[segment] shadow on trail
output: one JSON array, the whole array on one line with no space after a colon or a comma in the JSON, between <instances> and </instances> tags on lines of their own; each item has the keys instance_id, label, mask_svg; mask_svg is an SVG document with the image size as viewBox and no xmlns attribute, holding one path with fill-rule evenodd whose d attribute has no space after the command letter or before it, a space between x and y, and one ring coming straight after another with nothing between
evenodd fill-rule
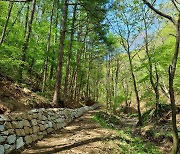
<instances>
[{"instance_id":1,"label":"shadow on trail","mask_svg":"<svg viewBox=\"0 0 180 154\"><path fill-rule=\"evenodd\" d=\"M64 146L64 145L49 146L45 146L39 147L40 146L35 146L34 149L38 149L38 154L50 154L60 152L67 150L69 150L73 148L78 147L83 145L87 145L87 144L99 141L105 141L112 140L110 141L122 139L120 137L116 136L117 137L113 137L107 136L109 137L97 137L85 140L78 142L76 142L72 144ZM36 154L36 152L32 153L34 152L30 152L26 154ZM47 150L50 148L52 150ZM59 146L61 147L58 147Z\"/></svg>"}]
</instances>

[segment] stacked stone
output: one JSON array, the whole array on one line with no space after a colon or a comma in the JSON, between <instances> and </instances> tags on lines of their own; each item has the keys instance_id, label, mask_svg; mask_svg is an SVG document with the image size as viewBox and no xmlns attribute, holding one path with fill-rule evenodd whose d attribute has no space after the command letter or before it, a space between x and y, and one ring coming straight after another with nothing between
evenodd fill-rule
<instances>
[{"instance_id":1,"label":"stacked stone","mask_svg":"<svg viewBox=\"0 0 180 154\"><path fill-rule=\"evenodd\" d=\"M61 108L45 109L44 108L32 110L26 113L16 113L8 115L8 116L4 115L0 115L0 154L9 153L13 151L20 150L24 147L32 144L32 143L37 141L43 139L43 137L52 132L65 126L74 119L82 115L86 111L94 109L94 107L80 107L82 108L74 109L65 109Z\"/></svg>"}]
</instances>

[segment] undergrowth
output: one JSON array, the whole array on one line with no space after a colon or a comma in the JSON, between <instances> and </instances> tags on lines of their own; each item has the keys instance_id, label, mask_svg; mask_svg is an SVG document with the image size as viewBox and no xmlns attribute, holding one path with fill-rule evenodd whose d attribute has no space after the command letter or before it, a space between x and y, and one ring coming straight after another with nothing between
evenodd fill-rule
<instances>
[{"instance_id":1,"label":"undergrowth","mask_svg":"<svg viewBox=\"0 0 180 154\"><path fill-rule=\"evenodd\" d=\"M156 146L148 142L144 142L140 137L136 137L133 135L132 134L131 128L127 127L122 130L120 130L114 127L119 121L115 116L112 116L107 114L103 112L99 112L93 117L93 121L97 122L98 123L103 127L109 129L110 129L117 132L120 139L118 143L117 142L119 148L119 152L123 154L161 154L160 150L158 150Z\"/></svg>"}]
</instances>

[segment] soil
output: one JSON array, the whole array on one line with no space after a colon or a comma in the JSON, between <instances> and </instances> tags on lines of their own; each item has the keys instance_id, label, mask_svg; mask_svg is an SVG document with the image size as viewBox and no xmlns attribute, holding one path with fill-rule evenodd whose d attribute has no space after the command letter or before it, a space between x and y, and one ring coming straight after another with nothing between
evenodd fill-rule
<instances>
[{"instance_id":1,"label":"soil","mask_svg":"<svg viewBox=\"0 0 180 154\"><path fill-rule=\"evenodd\" d=\"M45 98L40 96L35 93L34 93L28 89L21 86L15 83L10 79L6 77L5 77L0 74L0 114L8 114L11 112L16 112L29 110L35 108L42 108L42 107L46 108L51 107L50 101Z\"/></svg>"}]
</instances>

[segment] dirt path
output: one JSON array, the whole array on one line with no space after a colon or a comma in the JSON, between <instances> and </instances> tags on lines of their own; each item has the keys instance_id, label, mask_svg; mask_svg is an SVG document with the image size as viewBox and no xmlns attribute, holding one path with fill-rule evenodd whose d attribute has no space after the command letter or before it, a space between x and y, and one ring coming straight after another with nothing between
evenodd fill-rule
<instances>
[{"instance_id":1,"label":"dirt path","mask_svg":"<svg viewBox=\"0 0 180 154\"><path fill-rule=\"evenodd\" d=\"M24 150L22 153L25 154L50 154L55 153L68 154L88 154L99 153L97 154L106 153L119 153L118 150L118 146L117 148L115 147L119 144L113 144L120 141L120 140L119 136L113 131L103 128L97 123L93 122L92 119L93 116L98 110L94 111L91 111L81 117L77 119L66 127L58 132L49 136L41 141L37 142L34 146L29 149Z\"/></svg>"}]
</instances>

